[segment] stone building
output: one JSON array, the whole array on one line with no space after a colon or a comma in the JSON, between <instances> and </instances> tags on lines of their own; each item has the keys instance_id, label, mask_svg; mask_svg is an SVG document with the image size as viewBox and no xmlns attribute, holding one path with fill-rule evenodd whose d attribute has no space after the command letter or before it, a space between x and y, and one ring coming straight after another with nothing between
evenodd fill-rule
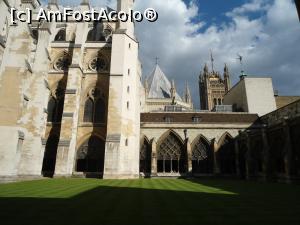
<instances>
[{"instance_id":1,"label":"stone building","mask_svg":"<svg viewBox=\"0 0 300 225\"><path fill-rule=\"evenodd\" d=\"M104 176L104 178L139 177L139 165L140 103L139 99L141 67L138 57L139 44L134 34L134 24L130 22L114 22L76 23L72 21L56 23L52 23L33 21L31 25L19 22L15 25L7 25L9 8L14 7L19 10L29 8L36 12L40 6L40 2L36 0L9 0L0 2L1 39L0 102L1 113L0 118L0 176L7 176L63 176L83 176ZM133 0L119 0L117 9L127 12L133 7ZM55 11L59 10L58 2L53 0L48 3L47 8ZM82 1L81 5L75 9L84 11L90 8L88 1Z\"/></svg>"},{"instance_id":2,"label":"stone building","mask_svg":"<svg viewBox=\"0 0 300 225\"><path fill-rule=\"evenodd\" d=\"M73 21L56 23L40 22L34 21L29 25L19 22L15 25L9 23L10 7L21 9L30 8L36 12L41 6L39 0L2 0L0 5L0 180L28 179L46 177L72 177L135 178L142 176L236 176L246 178L264 178L290 180L299 178L300 171L299 134L299 101L276 110L271 79L266 78L260 94L267 97L255 103L255 94L253 88L260 80L247 78L241 81L230 90L230 80L227 65L224 70L224 79L213 70L209 72L206 65L200 79L200 94L203 111L194 110L190 91L187 84L182 98L178 93L174 81L170 82L157 64L142 86L141 64L138 58L139 44L134 33L134 23L113 22L77 23ZM233 105L252 105L241 112L226 112L210 111L217 105L223 104L226 99ZM118 0L117 10L129 11L133 6L135 0ZM85 0L75 9L84 11L90 8L89 1ZM58 1L51 0L46 8L59 11Z\"/></svg>"},{"instance_id":3,"label":"stone building","mask_svg":"<svg viewBox=\"0 0 300 225\"><path fill-rule=\"evenodd\" d=\"M145 83L143 88L142 86L142 112L165 111L163 110L172 111L185 111L193 109L193 104L192 99L188 85L186 84L185 92L182 98L177 92L176 89L175 81L170 82L166 75L162 71L157 63L155 67L150 75L146 78Z\"/></svg>"},{"instance_id":4,"label":"stone building","mask_svg":"<svg viewBox=\"0 0 300 225\"><path fill-rule=\"evenodd\" d=\"M215 106L219 105L223 105L224 96L229 90L231 86L230 79L229 71L227 66L225 63L223 78L221 76L219 72L215 72L212 66L212 71L209 72L209 70L207 64L205 64L204 68L199 77L199 82L200 102L200 106L202 110L207 110L211 111Z\"/></svg>"}]
</instances>

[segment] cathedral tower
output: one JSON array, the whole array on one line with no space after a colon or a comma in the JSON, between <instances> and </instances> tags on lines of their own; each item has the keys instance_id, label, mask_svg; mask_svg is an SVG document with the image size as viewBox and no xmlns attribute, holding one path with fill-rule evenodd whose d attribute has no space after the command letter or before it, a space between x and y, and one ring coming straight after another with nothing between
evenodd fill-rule
<instances>
[{"instance_id":1,"label":"cathedral tower","mask_svg":"<svg viewBox=\"0 0 300 225\"><path fill-rule=\"evenodd\" d=\"M229 90L231 85L230 79L229 70L226 64L225 64L223 77L221 77L220 73L216 72L212 69L210 73L207 64L205 64L204 68L199 77L199 84L200 104L200 108L203 110L207 110L211 111L216 105L222 105L224 96Z\"/></svg>"}]
</instances>

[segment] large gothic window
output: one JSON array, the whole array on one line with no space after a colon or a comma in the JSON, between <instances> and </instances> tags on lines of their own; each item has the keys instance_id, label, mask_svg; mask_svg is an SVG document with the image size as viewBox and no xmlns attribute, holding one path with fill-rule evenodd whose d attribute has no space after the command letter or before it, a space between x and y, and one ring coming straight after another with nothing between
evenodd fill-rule
<instances>
[{"instance_id":1,"label":"large gothic window","mask_svg":"<svg viewBox=\"0 0 300 225\"><path fill-rule=\"evenodd\" d=\"M93 28L94 29L92 29L88 32L87 41L90 42L106 41L105 36L103 32L103 24L98 22L95 22Z\"/></svg>"},{"instance_id":2,"label":"large gothic window","mask_svg":"<svg viewBox=\"0 0 300 225\"><path fill-rule=\"evenodd\" d=\"M163 173L182 173L186 172L186 162L187 164L186 155L183 145L179 139L174 133L170 132L169 134L159 145L157 153L157 168L158 172Z\"/></svg>"},{"instance_id":3,"label":"large gothic window","mask_svg":"<svg viewBox=\"0 0 300 225\"><path fill-rule=\"evenodd\" d=\"M202 137L200 137L196 142L193 147L192 150L192 169L194 174L205 174L212 173L213 171L213 153L208 142Z\"/></svg>"},{"instance_id":4,"label":"large gothic window","mask_svg":"<svg viewBox=\"0 0 300 225\"><path fill-rule=\"evenodd\" d=\"M144 138L144 139L141 146L140 151L140 172L145 174L150 174L151 172L151 149L150 144L146 138Z\"/></svg>"},{"instance_id":5,"label":"large gothic window","mask_svg":"<svg viewBox=\"0 0 300 225\"><path fill-rule=\"evenodd\" d=\"M63 55L65 56L62 56L55 60L54 65L54 69L60 71L67 71L70 65L71 61L67 55Z\"/></svg>"},{"instance_id":6,"label":"large gothic window","mask_svg":"<svg viewBox=\"0 0 300 225\"><path fill-rule=\"evenodd\" d=\"M105 123L106 119L106 106L104 101L98 89L93 89L89 94L89 96L85 103L84 110L83 122L103 123Z\"/></svg>"},{"instance_id":7,"label":"large gothic window","mask_svg":"<svg viewBox=\"0 0 300 225\"><path fill-rule=\"evenodd\" d=\"M56 35L54 41L66 41L66 30L64 29L60 29Z\"/></svg>"},{"instance_id":8,"label":"large gothic window","mask_svg":"<svg viewBox=\"0 0 300 225\"><path fill-rule=\"evenodd\" d=\"M104 169L105 144L105 142L97 137L93 136L88 140L79 148L77 152L76 163L76 171L79 172L93 172L102 173Z\"/></svg>"},{"instance_id":9,"label":"large gothic window","mask_svg":"<svg viewBox=\"0 0 300 225\"><path fill-rule=\"evenodd\" d=\"M48 112L47 121L50 122L61 122L62 118L63 111L64 105L64 94L65 92L63 88L59 87L58 87L55 92L56 93L53 93L48 102L48 106L47 110Z\"/></svg>"},{"instance_id":10,"label":"large gothic window","mask_svg":"<svg viewBox=\"0 0 300 225\"><path fill-rule=\"evenodd\" d=\"M93 118L94 104L92 99L90 98L88 98L85 103L84 112L84 120L82 121L87 122L93 122Z\"/></svg>"},{"instance_id":11,"label":"large gothic window","mask_svg":"<svg viewBox=\"0 0 300 225\"><path fill-rule=\"evenodd\" d=\"M57 136L51 135L48 139L46 145L43 162L42 171L42 175L47 177L51 177L54 175L56 160L57 151L59 139Z\"/></svg>"},{"instance_id":12,"label":"large gothic window","mask_svg":"<svg viewBox=\"0 0 300 225\"><path fill-rule=\"evenodd\" d=\"M236 172L236 157L234 143L233 139L227 133L220 145L221 146L218 151L217 154L217 159L219 166L220 172L223 174L235 174Z\"/></svg>"}]
</instances>

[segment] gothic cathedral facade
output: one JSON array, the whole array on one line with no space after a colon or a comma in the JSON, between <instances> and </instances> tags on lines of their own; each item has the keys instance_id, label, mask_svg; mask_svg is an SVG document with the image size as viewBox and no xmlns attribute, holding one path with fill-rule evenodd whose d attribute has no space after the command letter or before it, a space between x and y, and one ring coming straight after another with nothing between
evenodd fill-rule
<instances>
[{"instance_id":1,"label":"gothic cathedral facade","mask_svg":"<svg viewBox=\"0 0 300 225\"><path fill-rule=\"evenodd\" d=\"M1 176L40 176L42 171L43 176L52 176L87 175L108 178L127 178L138 177L139 169L140 103L139 99L141 72L141 65L138 58L138 52L139 44L134 33L134 24L130 22L85 22L77 23L73 21L65 22L42 22L34 21L29 25L19 22L15 25L9 25L9 11L11 7L21 10L27 8L36 11L41 7L38 0L5 0L0 2L1 21L0 46L0 86L0 106L1 110L0 121ZM134 0L118 0L117 9L127 12L133 8ZM53 0L48 3L48 10L59 10L58 2ZM88 1L82 1L79 8L83 11L90 9Z\"/></svg>"}]
</instances>

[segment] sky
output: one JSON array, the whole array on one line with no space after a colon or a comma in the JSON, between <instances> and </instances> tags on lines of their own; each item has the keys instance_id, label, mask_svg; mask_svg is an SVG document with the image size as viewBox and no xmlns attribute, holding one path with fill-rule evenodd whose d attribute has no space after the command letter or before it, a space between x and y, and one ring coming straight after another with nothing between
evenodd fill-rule
<instances>
[{"instance_id":1,"label":"sky","mask_svg":"<svg viewBox=\"0 0 300 225\"><path fill-rule=\"evenodd\" d=\"M215 70L222 72L225 63L228 64L233 86L239 79L240 71L244 70L247 75L272 77L274 89L279 91L279 95L300 95L300 24L293 0L161 0L136 0L135 6L137 10L143 10L149 7L153 8L158 12L159 18L155 23L144 22L136 24L136 35L140 44L139 56L143 66L143 78L147 77L155 66L155 58L159 57L159 64L169 79L175 79L177 90L182 96L186 80L188 82L196 108L199 108L199 93L198 80L200 72L205 64L210 62L210 51L212 51L215 61ZM116 7L116 0L91 0L92 5ZM62 5L75 5L81 1L67 0L59 0ZM243 66L237 59L237 54L243 55Z\"/></svg>"}]
</instances>

